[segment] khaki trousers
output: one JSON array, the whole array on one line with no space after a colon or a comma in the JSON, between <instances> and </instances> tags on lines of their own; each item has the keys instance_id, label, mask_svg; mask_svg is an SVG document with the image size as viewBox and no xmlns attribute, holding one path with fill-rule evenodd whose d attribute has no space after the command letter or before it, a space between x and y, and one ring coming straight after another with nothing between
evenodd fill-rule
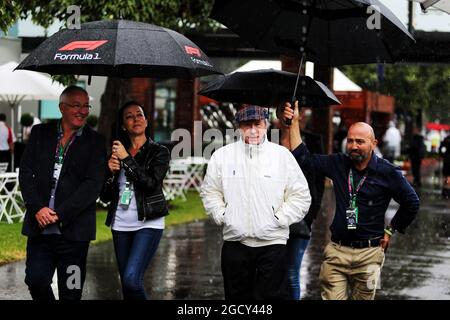
<instances>
[{"instance_id":1,"label":"khaki trousers","mask_svg":"<svg viewBox=\"0 0 450 320\"><path fill-rule=\"evenodd\" d=\"M325 248L323 253L324 259L320 272L321 294L322 299L327 300L348 300L350 290L350 298L353 300L374 300L375 294L379 280L381 269L383 265L385 256L383 248L381 246L358 249L340 245L331 241Z\"/></svg>"}]
</instances>

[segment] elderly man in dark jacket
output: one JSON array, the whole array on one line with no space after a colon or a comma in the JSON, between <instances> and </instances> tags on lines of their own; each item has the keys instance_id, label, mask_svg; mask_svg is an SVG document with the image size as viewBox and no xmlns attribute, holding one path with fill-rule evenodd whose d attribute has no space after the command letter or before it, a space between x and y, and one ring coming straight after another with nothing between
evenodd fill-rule
<instances>
[{"instance_id":1,"label":"elderly man in dark jacket","mask_svg":"<svg viewBox=\"0 0 450 320\"><path fill-rule=\"evenodd\" d=\"M65 89L61 95L59 106L63 118L56 123L34 125L21 161L19 178L20 188L27 208L23 226L22 233L28 237L27 245L26 276L25 281L29 288L32 298L36 300L55 300L51 286L53 275L57 269L59 297L62 300L80 300L86 272L86 260L90 240L95 239L96 227L96 202L103 185L106 167L106 151L104 138L84 124L90 109L88 93L83 89L74 85Z\"/></svg>"}]
</instances>

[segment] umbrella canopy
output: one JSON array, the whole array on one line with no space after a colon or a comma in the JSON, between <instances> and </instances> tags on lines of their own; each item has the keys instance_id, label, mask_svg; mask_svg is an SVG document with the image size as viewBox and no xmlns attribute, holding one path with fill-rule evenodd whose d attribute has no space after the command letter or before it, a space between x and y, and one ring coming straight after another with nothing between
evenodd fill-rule
<instances>
[{"instance_id":1,"label":"umbrella canopy","mask_svg":"<svg viewBox=\"0 0 450 320\"><path fill-rule=\"evenodd\" d=\"M3 79L0 83L0 99L11 105L21 102L23 100L29 100L58 99L60 94L64 90L64 86L56 82L47 76L35 72L23 71L17 71L13 72L18 65L18 63L12 61L0 66L0 79Z\"/></svg>"},{"instance_id":2,"label":"umbrella canopy","mask_svg":"<svg viewBox=\"0 0 450 320\"><path fill-rule=\"evenodd\" d=\"M45 72L53 75L58 74L91 75L106 76L128 78L132 77L179 78L190 78L219 73L204 52L195 44L184 36L172 30L145 23L122 20L107 20L84 23L80 29L64 29L56 33L46 40L37 48L19 65L18 69L24 69Z\"/></svg>"},{"instance_id":3,"label":"umbrella canopy","mask_svg":"<svg viewBox=\"0 0 450 320\"><path fill-rule=\"evenodd\" d=\"M430 130L435 130L439 131L443 130L446 131L450 130L450 125L446 124L435 123L429 122L431 123L427 123L426 128Z\"/></svg>"},{"instance_id":4,"label":"umbrella canopy","mask_svg":"<svg viewBox=\"0 0 450 320\"><path fill-rule=\"evenodd\" d=\"M422 10L425 11L431 7L433 7L449 14L450 14L450 0L409 0L412 1L419 2Z\"/></svg>"},{"instance_id":5,"label":"umbrella canopy","mask_svg":"<svg viewBox=\"0 0 450 320\"><path fill-rule=\"evenodd\" d=\"M208 83L199 93L213 99L228 102L245 103L254 104L262 106L277 106L281 103L287 101L291 98L296 81L297 75L293 73L269 69L244 72L237 72L226 75ZM302 106L318 107L336 104L341 104L335 96L324 84L307 76L301 76L299 80L299 89L296 96Z\"/></svg>"},{"instance_id":6,"label":"umbrella canopy","mask_svg":"<svg viewBox=\"0 0 450 320\"><path fill-rule=\"evenodd\" d=\"M16 62L9 62L0 66L0 88L0 100L6 102L11 108L11 125L14 130L14 108L20 104L23 100L42 100L46 99L50 100L54 99L58 99L61 93L64 90L64 86L56 82L53 82L52 79L47 76L35 72L23 71L17 71L13 72L18 65Z\"/></svg>"},{"instance_id":7,"label":"umbrella canopy","mask_svg":"<svg viewBox=\"0 0 450 320\"><path fill-rule=\"evenodd\" d=\"M14 133L15 120L14 117L15 108L24 100L31 100L58 99L61 93L64 89L64 86L56 82L53 82L52 79L46 76L35 72L23 71L13 71L19 65L15 62L12 61L0 66L0 88L0 101L6 102L11 108L11 128ZM11 168L14 168L14 156L12 156L11 164Z\"/></svg>"},{"instance_id":8,"label":"umbrella canopy","mask_svg":"<svg viewBox=\"0 0 450 320\"><path fill-rule=\"evenodd\" d=\"M377 0L227 0L216 0L211 14L212 18L222 23L241 37L250 42L257 48L276 53L298 56L306 55L306 60L330 66L386 62L391 63L400 60L403 48L415 41L406 28L392 12ZM376 11L367 10L371 4ZM379 28L376 27L377 15L379 19ZM375 16L372 22L371 15Z\"/></svg>"}]
</instances>

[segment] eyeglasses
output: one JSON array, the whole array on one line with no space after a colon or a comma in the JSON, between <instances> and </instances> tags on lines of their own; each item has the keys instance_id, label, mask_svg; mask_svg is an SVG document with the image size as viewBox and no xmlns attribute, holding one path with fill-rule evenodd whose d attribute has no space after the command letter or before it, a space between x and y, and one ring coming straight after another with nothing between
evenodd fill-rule
<instances>
[{"instance_id":1,"label":"eyeglasses","mask_svg":"<svg viewBox=\"0 0 450 320\"><path fill-rule=\"evenodd\" d=\"M91 110L92 108L92 106L88 104L83 105L77 104L70 104L63 102L60 103L63 104L75 110L80 111L82 109L86 109Z\"/></svg>"}]
</instances>

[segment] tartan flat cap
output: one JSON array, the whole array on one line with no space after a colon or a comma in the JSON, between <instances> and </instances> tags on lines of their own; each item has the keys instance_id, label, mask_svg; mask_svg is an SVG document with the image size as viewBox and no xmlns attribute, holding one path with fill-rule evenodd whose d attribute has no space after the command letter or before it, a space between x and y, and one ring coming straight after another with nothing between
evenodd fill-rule
<instances>
[{"instance_id":1,"label":"tartan flat cap","mask_svg":"<svg viewBox=\"0 0 450 320\"><path fill-rule=\"evenodd\" d=\"M259 106L253 105L246 105L236 113L235 118L235 123L239 123L243 121L257 120L268 119L268 113L267 109L264 108Z\"/></svg>"}]
</instances>

